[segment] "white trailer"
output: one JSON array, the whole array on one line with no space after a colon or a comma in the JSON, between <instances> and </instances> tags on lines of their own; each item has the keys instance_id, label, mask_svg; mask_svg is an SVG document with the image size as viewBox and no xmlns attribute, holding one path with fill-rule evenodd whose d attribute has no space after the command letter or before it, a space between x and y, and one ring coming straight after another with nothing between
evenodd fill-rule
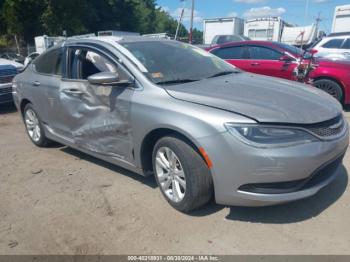
<instances>
[{"instance_id":1,"label":"white trailer","mask_svg":"<svg viewBox=\"0 0 350 262\"><path fill-rule=\"evenodd\" d=\"M270 41L280 41L284 27L289 27L293 26L284 21L279 17L266 17L264 18L259 18L247 20L245 22L244 31L244 35L249 38L253 40Z\"/></svg>"},{"instance_id":2,"label":"white trailer","mask_svg":"<svg viewBox=\"0 0 350 262\"><path fill-rule=\"evenodd\" d=\"M156 33L152 34L144 34L141 36L148 37L159 39L171 39L171 36L169 34L165 33Z\"/></svg>"},{"instance_id":3,"label":"white trailer","mask_svg":"<svg viewBox=\"0 0 350 262\"><path fill-rule=\"evenodd\" d=\"M36 52L40 54L44 52L51 47L67 39L74 38L82 38L93 37L97 36L93 33L91 34L78 35L69 37L59 36L53 37L45 35L41 36L38 36L34 38L35 42Z\"/></svg>"},{"instance_id":4,"label":"white trailer","mask_svg":"<svg viewBox=\"0 0 350 262\"><path fill-rule=\"evenodd\" d=\"M50 37L46 35L42 35L44 36L39 36L35 37L35 42L36 52L38 52L40 54L47 50L49 48L66 39L65 37Z\"/></svg>"},{"instance_id":5,"label":"white trailer","mask_svg":"<svg viewBox=\"0 0 350 262\"><path fill-rule=\"evenodd\" d=\"M234 17L228 17L224 18L220 18L204 19L203 22L203 36L204 44L209 46L212 42L215 36L220 35L243 35L244 29L244 20L240 18Z\"/></svg>"},{"instance_id":6,"label":"white trailer","mask_svg":"<svg viewBox=\"0 0 350 262\"><path fill-rule=\"evenodd\" d=\"M339 33L350 32L350 5L344 5L342 6L337 6L335 9L334 17L333 22L332 33Z\"/></svg>"},{"instance_id":7,"label":"white trailer","mask_svg":"<svg viewBox=\"0 0 350 262\"><path fill-rule=\"evenodd\" d=\"M100 31L98 32L98 36L139 36L140 34L136 32L121 31L113 30L108 30L106 31Z\"/></svg>"},{"instance_id":8,"label":"white trailer","mask_svg":"<svg viewBox=\"0 0 350 262\"><path fill-rule=\"evenodd\" d=\"M316 23L313 24L309 26L299 27L286 27L284 28L282 33L281 42L284 43L291 45L300 46L308 46L314 42L317 38L319 34L318 30L317 25Z\"/></svg>"}]
</instances>

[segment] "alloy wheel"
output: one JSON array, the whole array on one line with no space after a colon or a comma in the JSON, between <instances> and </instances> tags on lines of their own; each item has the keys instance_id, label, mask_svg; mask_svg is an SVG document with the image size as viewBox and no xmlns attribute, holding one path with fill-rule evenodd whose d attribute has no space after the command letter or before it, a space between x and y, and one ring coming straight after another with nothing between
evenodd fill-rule
<instances>
[{"instance_id":1,"label":"alloy wheel","mask_svg":"<svg viewBox=\"0 0 350 262\"><path fill-rule=\"evenodd\" d=\"M25 114L25 123L27 131L30 137L34 142L38 142L40 140L41 136L41 132L40 127L39 120L36 114L32 109L28 109Z\"/></svg>"},{"instance_id":2,"label":"alloy wheel","mask_svg":"<svg viewBox=\"0 0 350 262\"><path fill-rule=\"evenodd\" d=\"M173 202L178 203L182 201L185 196L186 188L186 179L184 170L180 161L176 154L168 147L162 147L158 149L156 154L155 167L155 172L161 189L168 198Z\"/></svg>"}]
</instances>

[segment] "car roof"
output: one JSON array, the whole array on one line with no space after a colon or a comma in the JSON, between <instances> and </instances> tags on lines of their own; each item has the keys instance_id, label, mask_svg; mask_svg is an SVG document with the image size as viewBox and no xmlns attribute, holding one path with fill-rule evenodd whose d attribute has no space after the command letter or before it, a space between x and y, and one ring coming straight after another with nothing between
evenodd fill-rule
<instances>
[{"instance_id":1,"label":"car roof","mask_svg":"<svg viewBox=\"0 0 350 262\"><path fill-rule=\"evenodd\" d=\"M260 41L250 40L245 40L247 41L227 42L229 43L220 44L210 47L209 50L213 50L214 49L228 47L232 46L247 45L252 45L256 44L257 45L268 46L272 47L272 46L276 48L280 48L280 46L278 46L278 42L268 41Z\"/></svg>"},{"instance_id":2,"label":"car roof","mask_svg":"<svg viewBox=\"0 0 350 262\"><path fill-rule=\"evenodd\" d=\"M350 32L341 32L337 33L332 33L327 36L328 37L337 37L346 36L350 36Z\"/></svg>"},{"instance_id":3,"label":"car roof","mask_svg":"<svg viewBox=\"0 0 350 262\"><path fill-rule=\"evenodd\" d=\"M342 34L344 35L338 35L330 36L332 35L324 37L322 40L337 39L341 39L348 38L350 37L349 33L348 35Z\"/></svg>"},{"instance_id":4,"label":"car roof","mask_svg":"<svg viewBox=\"0 0 350 262\"><path fill-rule=\"evenodd\" d=\"M64 42L68 44L81 43L89 43L93 41L98 41L111 44L118 44L136 42L143 42L170 41L172 40L156 38L144 36L97 36L99 37L94 37L74 38L69 38Z\"/></svg>"}]
</instances>

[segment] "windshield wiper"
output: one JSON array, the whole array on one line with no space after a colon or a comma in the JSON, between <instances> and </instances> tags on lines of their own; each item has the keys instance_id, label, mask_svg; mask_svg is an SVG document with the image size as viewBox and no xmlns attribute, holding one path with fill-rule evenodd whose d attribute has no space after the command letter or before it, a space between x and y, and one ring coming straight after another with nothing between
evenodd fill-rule
<instances>
[{"instance_id":1,"label":"windshield wiper","mask_svg":"<svg viewBox=\"0 0 350 262\"><path fill-rule=\"evenodd\" d=\"M213 78L226 75L237 73L239 73L239 71L222 71L224 72L220 72L208 77L209 78Z\"/></svg>"},{"instance_id":2,"label":"windshield wiper","mask_svg":"<svg viewBox=\"0 0 350 262\"><path fill-rule=\"evenodd\" d=\"M195 79L175 79L177 80L173 80L163 81L157 82L155 83L161 85L174 84L188 83L198 81L200 80Z\"/></svg>"}]
</instances>

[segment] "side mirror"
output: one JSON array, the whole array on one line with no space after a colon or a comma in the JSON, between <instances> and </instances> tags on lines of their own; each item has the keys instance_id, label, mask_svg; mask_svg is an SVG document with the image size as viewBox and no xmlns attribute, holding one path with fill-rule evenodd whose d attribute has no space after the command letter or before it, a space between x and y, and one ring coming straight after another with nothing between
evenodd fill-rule
<instances>
[{"instance_id":1,"label":"side mirror","mask_svg":"<svg viewBox=\"0 0 350 262\"><path fill-rule=\"evenodd\" d=\"M120 80L119 77L118 73L106 72L101 72L90 76L88 78L89 83L93 85L113 86L116 86L125 87L129 85L133 82L131 79L127 80Z\"/></svg>"},{"instance_id":2,"label":"side mirror","mask_svg":"<svg viewBox=\"0 0 350 262\"><path fill-rule=\"evenodd\" d=\"M309 52L313 55L314 55L319 52L317 51L319 50L313 49L311 49Z\"/></svg>"}]
</instances>

